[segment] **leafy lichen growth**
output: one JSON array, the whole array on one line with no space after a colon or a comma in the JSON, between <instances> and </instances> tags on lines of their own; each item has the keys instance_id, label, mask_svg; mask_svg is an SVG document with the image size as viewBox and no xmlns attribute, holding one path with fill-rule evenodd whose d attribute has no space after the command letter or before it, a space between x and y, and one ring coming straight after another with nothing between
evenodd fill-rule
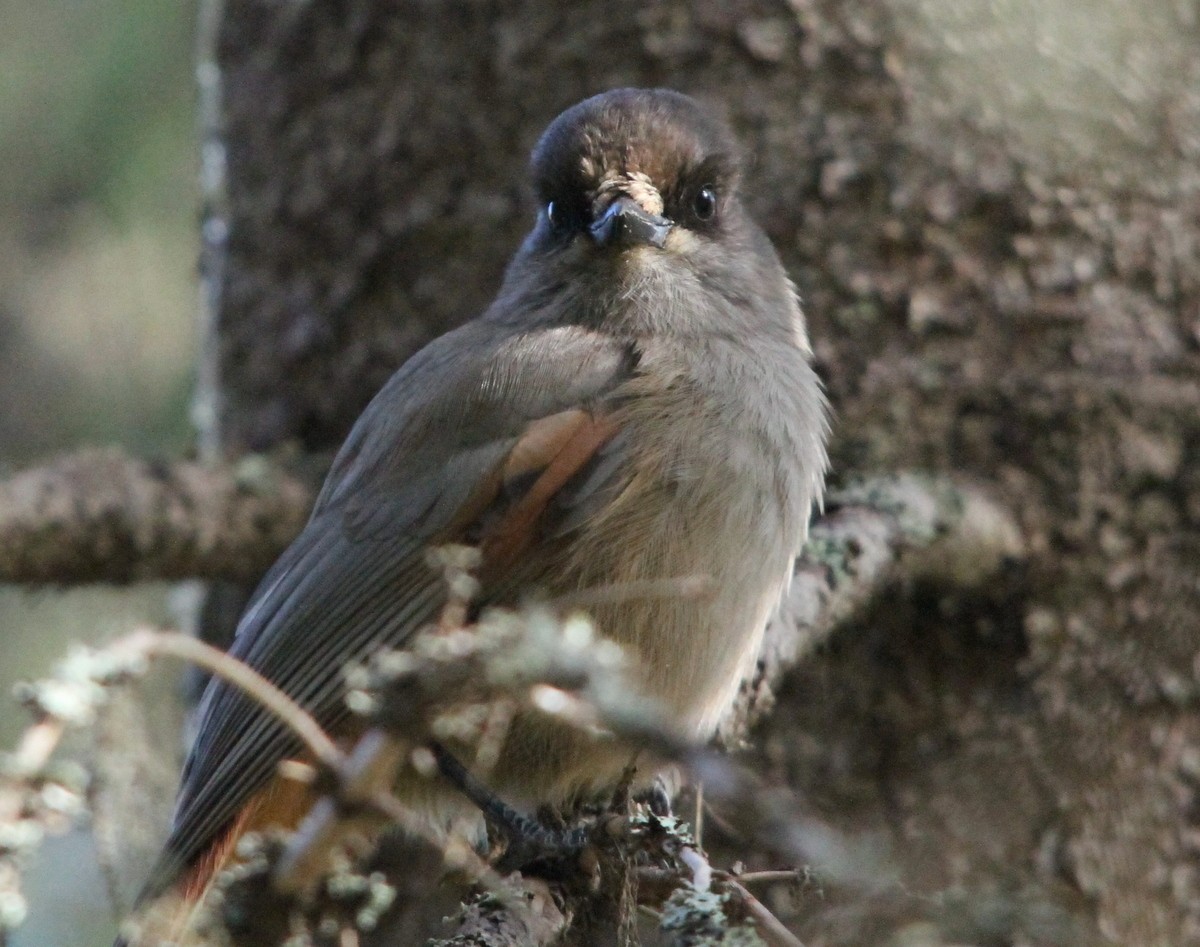
<instances>
[{"instance_id":1,"label":"leafy lichen growth","mask_svg":"<svg viewBox=\"0 0 1200 947\"><path fill-rule=\"evenodd\" d=\"M727 910L729 903L728 895L685 886L676 890L664 904L660 929L667 937L671 947L766 947L765 943L750 922L731 918Z\"/></svg>"}]
</instances>

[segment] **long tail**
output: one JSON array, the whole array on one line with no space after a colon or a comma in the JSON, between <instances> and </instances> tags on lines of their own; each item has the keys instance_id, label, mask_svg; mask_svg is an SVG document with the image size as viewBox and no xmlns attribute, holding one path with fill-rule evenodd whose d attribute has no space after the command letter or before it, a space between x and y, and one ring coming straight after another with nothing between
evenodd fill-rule
<instances>
[{"instance_id":1,"label":"long tail","mask_svg":"<svg viewBox=\"0 0 1200 947\"><path fill-rule=\"evenodd\" d=\"M307 786L294 780L275 777L270 784L253 797L232 821L217 835L199 858L181 870L175 878L166 882L160 877L151 879L112 947L158 947L167 943L173 947L200 947L205 941L196 929L197 915L207 900L215 881L222 871L239 861L239 842L248 834L272 828L295 829L312 804L312 794Z\"/></svg>"}]
</instances>

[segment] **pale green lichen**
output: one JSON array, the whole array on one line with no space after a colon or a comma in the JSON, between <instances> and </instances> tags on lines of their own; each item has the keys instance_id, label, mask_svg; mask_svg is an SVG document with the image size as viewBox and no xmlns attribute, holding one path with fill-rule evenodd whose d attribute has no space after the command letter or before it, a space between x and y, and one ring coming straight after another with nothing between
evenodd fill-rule
<instances>
[{"instance_id":1,"label":"pale green lichen","mask_svg":"<svg viewBox=\"0 0 1200 947\"><path fill-rule=\"evenodd\" d=\"M24 897L17 891L6 891L0 890L0 933L14 930L22 924L28 915L28 905Z\"/></svg>"},{"instance_id":2,"label":"pale green lichen","mask_svg":"<svg viewBox=\"0 0 1200 947\"><path fill-rule=\"evenodd\" d=\"M52 677L34 683L22 682L13 689L16 699L40 716L60 721L70 727L86 727L94 723L100 707L108 703L110 686L144 674L149 664L145 653L135 648L94 649L76 646L56 668Z\"/></svg>"},{"instance_id":3,"label":"pale green lichen","mask_svg":"<svg viewBox=\"0 0 1200 947\"><path fill-rule=\"evenodd\" d=\"M829 494L826 501L829 506L862 506L889 514L894 517L902 533L913 543L924 544L933 541L961 518L965 509L965 501L960 491L947 479L922 473L904 473L870 478L849 484Z\"/></svg>"},{"instance_id":4,"label":"pale green lichen","mask_svg":"<svg viewBox=\"0 0 1200 947\"><path fill-rule=\"evenodd\" d=\"M751 922L745 920L733 921L725 911L729 901L728 895L685 886L675 890L664 905L660 927L672 947L767 947Z\"/></svg>"}]
</instances>

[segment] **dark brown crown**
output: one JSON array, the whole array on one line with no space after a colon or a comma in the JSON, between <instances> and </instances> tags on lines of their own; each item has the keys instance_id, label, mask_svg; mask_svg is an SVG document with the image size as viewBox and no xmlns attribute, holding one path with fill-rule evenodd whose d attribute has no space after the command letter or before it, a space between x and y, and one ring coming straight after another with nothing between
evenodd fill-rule
<instances>
[{"instance_id":1,"label":"dark brown crown","mask_svg":"<svg viewBox=\"0 0 1200 947\"><path fill-rule=\"evenodd\" d=\"M533 176L540 200L583 210L604 180L615 175L645 175L668 201L670 196L704 184L718 184L727 192L735 185L740 165L739 149L728 127L689 96L666 89L618 89L589 98L559 115L545 131L533 152L532 165Z\"/></svg>"}]
</instances>

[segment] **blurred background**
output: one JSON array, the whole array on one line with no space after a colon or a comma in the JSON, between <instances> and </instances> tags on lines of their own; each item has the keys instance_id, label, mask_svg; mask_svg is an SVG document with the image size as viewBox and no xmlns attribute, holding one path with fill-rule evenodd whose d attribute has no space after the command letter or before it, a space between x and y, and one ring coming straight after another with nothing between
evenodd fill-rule
<instances>
[{"instance_id":1,"label":"blurred background","mask_svg":"<svg viewBox=\"0 0 1200 947\"><path fill-rule=\"evenodd\" d=\"M46 0L37 4L0 0L0 404L0 461L5 473L53 452L87 444L117 443L144 454L177 454L192 440L187 417L196 344L196 209L193 65L195 3L154 0ZM168 621L167 589L146 587L27 592L0 586L0 746L10 746L27 719L6 697L15 681L42 675L73 640L91 641L146 622ZM104 943L114 926L88 833L49 842L28 880L32 916L16 938L17 947L71 947Z\"/></svg>"}]
</instances>

